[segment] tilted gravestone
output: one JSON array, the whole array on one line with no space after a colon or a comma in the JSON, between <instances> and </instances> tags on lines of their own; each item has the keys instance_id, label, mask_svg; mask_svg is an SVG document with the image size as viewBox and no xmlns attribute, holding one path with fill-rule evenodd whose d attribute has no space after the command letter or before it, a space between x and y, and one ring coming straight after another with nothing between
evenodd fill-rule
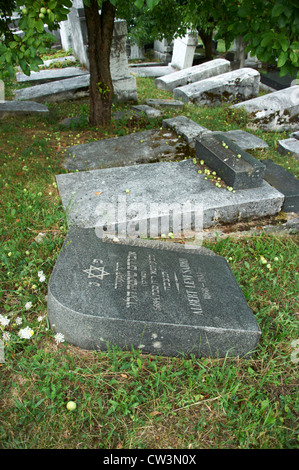
<instances>
[{"instance_id":1,"label":"tilted gravestone","mask_svg":"<svg viewBox=\"0 0 299 470\"><path fill-rule=\"evenodd\" d=\"M248 153L243 150L237 145L231 141L222 133L211 133L205 134L200 138L196 138L196 154L199 159L203 159L206 164L220 176L223 180L227 184L235 189L243 189L254 188L262 186L265 167L261 162Z\"/></svg>"},{"instance_id":2,"label":"tilted gravestone","mask_svg":"<svg viewBox=\"0 0 299 470\"><path fill-rule=\"evenodd\" d=\"M248 68L244 68L228 72L193 83L184 86L178 87L173 90L173 95L175 99L181 99L185 102L190 102L199 106L206 105L216 105L221 104L222 101L231 101L236 100L243 101L257 96L259 91L260 74L256 70Z\"/></svg>"},{"instance_id":3,"label":"tilted gravestone","mask_svg":"<svg viewBox=\"0 0 299 470\"><path fill-rule=\"evenodd\" d=\"M12 116L34 115L36 114L41 115L49 115L49 110L47 106L43 104L38 103L34 101L25 101L21 102L11 101L0 101L0 118L3 118L7 116Z\"/></svg>"},{"instance_id":4,"label":"tilted gravestone","mask_svg":"<svg viewBox=\"0 0 299 470\"><path fill-rule=\"evenodd\" d=\"M168 91L172 91L176 88L182 86L195 82L217 75L230 71L230 62L224 59L215 59L196 66L189 67L182 70L176 71L170 74L156 78L155 81L155 86L159 89L164 89Z\"/></svg>"},{"instance_id":5,"label":"tilted gravestone","mask_svg":"<svg viewBox=\"0 0 299 470\"><path fill-rule=\"evenodd\" d=\"M125 241L121 243L108 243L97 237L96 230L73 227L69 232L50 279L48 297L48 316L52 329L64 335L66 341L85 349L105 350L112 344L124 349L139 349L145 353L174 356L191 353L197 356L221 357L230 356L249 357L257 346L261 333L259 326L240 289L226 260L204 248L190 249L167 242L157 245L150 241Z\"/></svg>"},{"instance_id":6,"label":"tilted gravestone","mask_svg":"<svg viewBox=\"0 0 299 470\"><path fill-rule=\"evenodd\" d=\"M285 198L284 203L282 207L282 211L287 212L299 212L299 182L294 175L289 172L284 168L279 165L275 164L271 159L262 160L266 167L264 179L270 184L283 194L284 194Z\"/></svg>"},{"instance_id":7,"label":"tilted gravestone","mask_svg":"<svg viewBox=\"0 0 299 470\"><path fill-rule=\"evenodd\" d=\"M288 88L261 96L233 105L232 109L244 108L249 113L250 121L247 126L255 129L256 128L266 130L287 130L297 130L299 122L299 86L296 85Z\"/></svg>"}]
</instances>

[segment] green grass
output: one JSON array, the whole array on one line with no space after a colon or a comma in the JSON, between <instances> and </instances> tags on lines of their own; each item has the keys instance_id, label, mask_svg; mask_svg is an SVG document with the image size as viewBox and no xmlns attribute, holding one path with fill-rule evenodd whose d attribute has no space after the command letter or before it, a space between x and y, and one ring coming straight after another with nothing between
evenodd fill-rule
<instances>
[{"instance_id":1,"label":"green grass","mask_svg":"<svg viewBox=\"0 0 299 470\"><path fill-rule=\"evenodd\" d=\"M137 448L157 449L266 448L277 449L298 448L298 363L294 362L294 340L298 339L298 239L295 235L273 236L263 234L237 239L230 237L214 243L205 241L205 246L226 258L262 330L261 340L252 358L244 360L235 358L215 359L179 356L174 358L142 354L139 350L124 351L112 346L107 352L85 351L64 343L57 344L47 321L47 283L68 230L54 175L65 172L61 162L66 148L71 145L121 135L151 127L161 127L162 121L125 119L120 122L114 121L106 128L90 128L82 123L66 130L59 123L63 118L88 115L88 101L82 100L50 105L51 118L6 119L0 122L1 149L0 154L1 213L0 282L0 315L10 320L8 325L0 325L0 338L4 334L5 362L0 364L1 394L0 447L4 449L68 449L72 448L129 449ZM187 105L181 113L212 130L247 129L248 118L244 112L233 112L225 105L221 108L200 108ZM283 157L276 151L277 141L289 133L257 133L269 143L269 150L256 152L256 158L271 158L298 176L298 162L292 157ZM171 94L155 89L153 80L137 78L140 103L149 98L171 98ZM29 339L22 339L17 333L27 326L32 333ZM74 411L67 411L66 404L71 399L78 405ZM170 110L165 117L171 117L179 113ZM39 271L44 273L45 281L40 281ZM124 108L114 105L114 112Z\"/></svg>"}]
</instances>

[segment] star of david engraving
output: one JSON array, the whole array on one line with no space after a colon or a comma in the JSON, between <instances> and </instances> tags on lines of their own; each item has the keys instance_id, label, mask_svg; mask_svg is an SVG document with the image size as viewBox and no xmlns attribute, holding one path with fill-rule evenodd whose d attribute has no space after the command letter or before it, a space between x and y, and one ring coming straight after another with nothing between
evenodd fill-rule
<instances>
[{"instance_id":1,"label":"star of david engraving","mask_svg":"<svg viewBox=\"0 0 299 470\"><path fill-rule=\"evenodd\" d=\"M106 276L110 274L111 273L106 272L104 266L96 267L98 266L90 265L89 269L83 270L84 272L88 274L88 279L95 278L101 280L103 280L105 275ZM99 283L98 285L100 285Z\"/></svg>"}]
</instances>

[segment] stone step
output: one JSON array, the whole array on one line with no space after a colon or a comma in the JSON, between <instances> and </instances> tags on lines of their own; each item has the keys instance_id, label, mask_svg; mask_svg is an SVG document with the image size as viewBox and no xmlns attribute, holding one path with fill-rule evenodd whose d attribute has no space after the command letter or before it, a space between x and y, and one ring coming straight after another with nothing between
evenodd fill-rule
<instances>
[{"instance_id":1,"label":"stone step","mask_svg":"<svg viewBox=\"0 0 299 470\"><path fill-rule=\"evenodd\" d=\"M190 67L182 70L176 71L172 73L155 79L155 86L159 89L163 89L171 92L176 88L182 86L208 78L217 75L230 71L230 62L224 59L214 59L216 60L209 61L199 65Z\"/></svg>"},{"instance_id":2,"label":"stone step","mask_svg":"<svg viewBox=\"0 0 299 470\"><path fill-rule=\"evenodd\" d=\"M214 133L205 134L200 138L196 138L196 155L199 160L203 159L206 165L216 172L226 184L235 189L242 190L262 186L265 167L262 163L230 140L222 133Z\"/></svg>"},{"instance_id":3,"label":"stone step","mask_svg":"<svg viewBox=\"0 0 299 470\"><path fill-rule=\"evenodd\" d=\"M260 74L256 70L248 68L244 68L225 73L183 86L174 89L173 94L175 99L181 99L185 102L190 102L199 106L208 105L220 105L223 101L246 100L257 96L259 91Z\"/></svg>"},{"instance_id":4,"label":"stone step","mask_svg":"<svg viewBox=\"0 0 299 470\"><path fill-rule=\"evenodd\" d=\"M250 128L259 129L270 131L297 130L299 123L299 86L297 85L262 96L254 98L244 102L233 105L232 108L244 108L250 115Z\"/></svg>"},{"instance_id":5,"label":"stone step","mask_svg":"<svg viewBox=\"0 0 299 470\"><path fill-rule=\"evenodd\" d=\"M48 292L48 316L51 328L64 335L66 341L87 350L105 350L113 345L126 350L139 349L144 353L171 356L190 354L201 357L235 357L245 358L251 357L261 337L261 330L225 258L219 256L204 248L187 249L183 246L170 243L156 243L152 241L126 241L122 243L108 243L97 237L95 230L72 227L68 234L51 276Z\"/></svg>"}]
</instances>

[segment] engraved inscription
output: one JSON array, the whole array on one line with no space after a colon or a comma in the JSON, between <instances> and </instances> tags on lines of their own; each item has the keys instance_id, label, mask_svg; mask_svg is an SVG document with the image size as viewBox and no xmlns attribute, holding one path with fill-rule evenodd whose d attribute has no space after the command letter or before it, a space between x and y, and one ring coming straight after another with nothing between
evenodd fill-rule
<instances>
[{"instance_id":1,"label":"engraved inscription","mask_svg":"<svg viewBox=\"0 0 299 470\"><path fill-rule=\"evenodd\" d=\"M179 258L179 264L181 269L183 281L185 288L189 305L192 312L201 315L203 314L203 312L196 286L188 260L184 258Z\"/></svg>"},{"instance_id":2,"label":"engraved inscription","mask_svg":"<svg viewBox=\"0 0 299 470\"><path fill-rule=\"evenodd\" d=\"M154 310L159 311L161 311L161 304L160 289L158 284L157 269L157 262L155 256L156 255L149 255L150 278L151 280L151 291Z\"/></svg>"},{"instance_id":3,"label":"engraved inscription","mask_svg":"<svg viewBox=\"0 0 299 470\"><path fill-rule=\"evenodd\" d=\"M136 252L131 251L128 253L127 260L127 287L126 304L127 308L131 307L133 305L137 305L137 299L138 301L137 292L137 287L138 283L137 276L137 256Z\"/></svg>"}]
</instances>

